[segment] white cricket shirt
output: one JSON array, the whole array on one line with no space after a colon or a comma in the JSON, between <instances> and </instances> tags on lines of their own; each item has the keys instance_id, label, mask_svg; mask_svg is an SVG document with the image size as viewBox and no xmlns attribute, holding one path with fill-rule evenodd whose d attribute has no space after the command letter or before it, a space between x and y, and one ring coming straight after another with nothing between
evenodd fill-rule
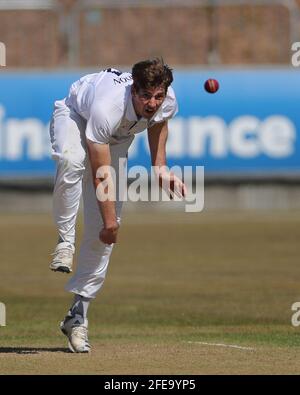
<instances>
[{"instance_id":1,"label":"white cricket shirt","mask_svg":"<svg viewBox=\"0 0 300 395\"><path fill-rule=\"evenodd\" d=\"M150 120L143 118L138 118L133 107L131 92L131 86L133 82L131 73L123 72L110 68L99 73L86 75L79 80L72 84L69 94L65 101L66 105L74 110L87 121L86 134L87 138L94 142L102 144L114 144L123 142L129 138L134 134L141 132L147 128L171 118L177 113L178 108L174 90L169 86L166 97L159 109Z\"/></svg>"}]
</instances>

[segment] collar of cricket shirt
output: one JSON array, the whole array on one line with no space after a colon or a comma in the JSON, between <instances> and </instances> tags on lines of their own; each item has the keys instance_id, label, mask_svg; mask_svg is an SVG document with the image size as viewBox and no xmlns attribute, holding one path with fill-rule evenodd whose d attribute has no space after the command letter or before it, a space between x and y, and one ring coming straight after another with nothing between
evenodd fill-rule
<instances>
[{"instance_id":1,"label":"collar of cricket shirt","mask_svg":"<svg viewBox=\"0 0 300 395\"><path fill-rule=\"evenodd\" d=\"M155 123L161 122L163 119L163 108L164 102L163 102L157 111L149 121L148 120L149 125L151 125Z\"/></svg>"},{"instance_id":2,"label":"collar of cricket shirt","mask_svg":"<svg viewBox=\"0 0 300 395\"><path fill-rule=\"evenodd\" d=\"M125 117L127 121L133 122L137 122L141 120L143 118L138 118L133 106L131 90L131 86L129 86L129 91L127 97L127 102L125 112Z\"/></svg>"}]
</instances>

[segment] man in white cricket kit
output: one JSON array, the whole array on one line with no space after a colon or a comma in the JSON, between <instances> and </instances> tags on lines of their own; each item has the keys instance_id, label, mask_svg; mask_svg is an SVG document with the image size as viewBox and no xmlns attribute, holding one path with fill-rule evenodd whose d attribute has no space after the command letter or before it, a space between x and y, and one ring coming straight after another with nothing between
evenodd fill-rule
<instances>
[{"instance_id":1,"label":"man in white cricket kit","mask_svg":"<svg viewBox=\"0 0 300 395\"><path fill-rule=\"evenodd\" d=\"M95 191L101 185L103 193L112 182L111 171L100 174L98 170L110 166L116 171L116 186L119 185L119 159L127 160L127 153L135 134L147 129L152 165L157 166L156 174L161 184L169 185L169 193L185 197L186 189L182 181L173 174L166 171L166 145L168 130L168 120L177 113L177 104L174 92L170 85L173 80L172 70L160 59L156 58L152 60L141 61L133 66L132 73L123 72L110 68L95 74L90 74L75 82L71 87L68 95L65 99L56 101L50 129L53 157L58 162L53 197L54 218L57 226L59 238L50 267L53 271L72 272L73 255L75 250L75 226L81 193L83 197L84 213L84 233L79 254L76 273L67 284L66 289L75 294L74 302L60 326L63 333L68 337L70 350L74 352L89 352L87 312L90 300L94 298L103 284L113 246L117 239L122 203L119 193L115 193L116 199L97 199Z\"/></svg>"}]
</instances>

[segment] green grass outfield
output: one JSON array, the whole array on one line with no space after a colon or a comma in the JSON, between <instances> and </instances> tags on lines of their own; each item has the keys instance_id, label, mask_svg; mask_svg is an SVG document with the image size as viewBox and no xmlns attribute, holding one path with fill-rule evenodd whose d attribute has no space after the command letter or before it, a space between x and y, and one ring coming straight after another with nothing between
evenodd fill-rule
<instances>
[{"instance_id":1,"label":"green grass outfield","mask_svg":"<svg viewBox=\"0 0 300 395\"><path fill-rule=\"evenodd\" d=\"M58 325L68 308L73 297L63 290L68 275L51 272L48 268L51 253L56 241L56 234L50 215L1 214L0 219L0 299L7 307L7 327L0 327L0 374L300 374L300 327L294 328L291 324L291 305L300 300L300 212L201 213L193 214L154 211L150 213L125 212L118 243L114 250L105 284L89 310L91 355L70 354L67 349L66 338L59 332Z\"/></svg>"}]
</instances>

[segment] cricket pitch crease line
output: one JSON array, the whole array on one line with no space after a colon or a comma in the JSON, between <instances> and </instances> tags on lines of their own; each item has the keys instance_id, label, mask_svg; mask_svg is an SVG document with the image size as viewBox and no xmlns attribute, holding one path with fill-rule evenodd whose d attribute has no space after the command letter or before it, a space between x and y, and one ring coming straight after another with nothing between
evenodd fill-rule
<instances>
[{"instance_id":1,"label":"cricket pitch crease line","mask_svg":"<svg viewBox=\"0 0 300 395\"><path fill-rule=\"evenodd\" d=\"M249 347L245 347L236 345L232 345L219 343L211 343L205 342L193 341L189 341L186 343L192 344L196 344L212 346L221 347L234 348L244 350L254 351L256 349Z\"/></svg>"}]
</instances>

